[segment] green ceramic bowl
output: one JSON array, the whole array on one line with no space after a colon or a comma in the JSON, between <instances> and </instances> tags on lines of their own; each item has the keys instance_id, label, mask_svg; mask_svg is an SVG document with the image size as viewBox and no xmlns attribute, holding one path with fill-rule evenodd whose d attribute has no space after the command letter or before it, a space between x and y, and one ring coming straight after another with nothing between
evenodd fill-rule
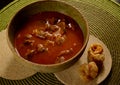
<instances>
[{"instance_id":1,"label":"green ceramic bowl","mask_svg":"<svg viewBox=\"0 0 120 85\"><path fill-rule=\"evenodd\" d=\"M10 22L7 30L8 43L11 49L15 56L16 60L22 64L27 66L32 69L36 70L38 72L53 72L51 73L61 71L69 67L75 63L80 57L83 53L88 41L89 33L89 31L88 26L86 21L80 12L74 7L70 5L65 2L49 0L47 1L38 1L28 5L23 8L16 13ZM55 64L45 65L41 64L37 64L24 59L25 58L20 57L20 55L19 55L14 47L14 40L15 32L20 26L21 21L23 22L26 16L29 16L35 14L39 12L43 12L45 11L55 11L69 16L75 20L79 25L83 33L84 37L84 44L82 48L77 54L68 60L61 63Z\"/></svg>"}]
</instances>

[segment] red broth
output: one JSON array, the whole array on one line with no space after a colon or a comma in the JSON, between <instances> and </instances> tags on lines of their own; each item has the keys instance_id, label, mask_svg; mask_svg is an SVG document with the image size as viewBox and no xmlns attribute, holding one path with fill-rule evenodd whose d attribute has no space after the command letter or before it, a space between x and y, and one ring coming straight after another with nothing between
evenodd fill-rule
<instances>
[{"instance_id":1,"label":"red broth","mask_svg":"<svg viewBox=\"0 0 120 85\"><path fill-rule=\"evenodd\" d=\"M16 33L15 40L15 47L20 55L22 57L32 62L40 64L50 64L59 63L69 59L75 55L81 48L83 45L84 40L82 31L81 30L77 23L71 18L70 17L60 13L56 12L42 12L31 16L25 22L23 26L21 26L20 31L19 29Z\"/></svg>"}]
</instances>

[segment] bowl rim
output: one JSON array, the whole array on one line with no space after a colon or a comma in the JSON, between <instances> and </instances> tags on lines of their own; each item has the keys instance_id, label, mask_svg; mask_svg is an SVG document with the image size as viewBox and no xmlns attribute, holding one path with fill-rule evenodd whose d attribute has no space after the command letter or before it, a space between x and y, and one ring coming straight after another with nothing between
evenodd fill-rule
<instances>
[{"instance_id":1,"label":"bowl rim","mask_svg":"<svg viewBox=\"0 0 120 85\"><path fill-rule=\"evenodd\" d=\"M46 67L50 66L48 67L58 66L66 63L75 59L85 48L89 39L89 27L87 21L83 15L84 14L80 14L82 13L77 9L78 8L64 1L52 0L43 0L39 1L33 2L25 6L18 10L10 20L7 27L7 32L6 30L7 34L7 40L9 47L12 51L14 55L15 56L22 60L23 61L24 61L29 64L37 66L48 66ZM84 21L86 26L86 37L84 38L85 40L82 47L74 56L67 60L66 60L63 62L51 64L41 64L35 63L31 61L29 61L20 56L19 53L17 53L16 49L13 47L11 42L9 38L9 30L13 20L19 12L23 10L25 8L33 4L39 3L43 3L41 2L55 2L60 3L65 5L70 6L78 12L79 12L79 13L81 17Z\"/></svg>"}]
</instances>

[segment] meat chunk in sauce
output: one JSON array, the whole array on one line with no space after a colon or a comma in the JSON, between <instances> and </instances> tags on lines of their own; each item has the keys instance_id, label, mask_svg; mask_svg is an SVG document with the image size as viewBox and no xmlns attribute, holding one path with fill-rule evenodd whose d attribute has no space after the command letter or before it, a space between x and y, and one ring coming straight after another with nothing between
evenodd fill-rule
<instances>
[{"instance_id":1,"label":"meat chunk in sauce","mask_svg":"<svg viewBox=\"0 0 120 85\"><path fill-rule=\"evenodd\" d=\"M30 45L32 46L35 41L34 40L26 39L25 38L24 43L25 46Z\"/></svg>"},{"instance_id":2,"label":"meat chunk in sauce","mask_svg":"<svg viewBox=\"0 0 120 85\"><path fill-rule=\"evenodd\" d=\"M46 46L50 46L48 45L53 46L55 45L55 42L50 40L47 40L45 44Z\"/></svg>"},{"instance_id":3,"label":"meat chunk in sauce","mask_svg":"<svg viewBox=\"0 0 120 85\"><path fill-rule=\"evenodd\" d=\"M25 58L28 59L34 55L35 54L35 50L33 50L27 49L27 51L25 55Z\"/></svg>"},{"instance_id":4,"label":"meat chunk in sauce","mask_svg":"<svg viewBox=\"0 0 120 85\"><path fill-rule=\"evenodd\" d=\"M43 52L48 51L48 48L45 48L42 44L38 44L37 47L37 51L39 52Z\"/></svg>"},{"instance_id":5,"label":"meat chunk in sauce","mask_svg":"<svg viewBox=\"0 0 120 85\"><path fill-rule=\"evenodd\" d=\"M64 56L60 56L59 58L58 56L55 62L56 63L60 63L65 61L65 57Z\"/></svg>"},{"instance_id":6,"label":"meat chunk in sauce","mask_svg":"<svg viewBox=\"0 0 120 85\"><path fill-rule=\"evenodd\" d=\"M60 22L56 24L61 28L60 33L63 35L66 31L66 26L65 22Z\"/></svg>"},{"instance_id":7,"label":"meat chunk in sauce","mask_svg":"<svg viewBox=\"0 0 120 85\"><path fill-rule=\"evenodd\" d=\"M62 50L59 54L59 56L63 56L69 54L73 52L73 48L68 49L70 50Z\"/></svg>"},{"instance_id":8,"label":"meat chunk in sauce","mask_svg":"<svg viewBox=\"0 0 120 85\"><path fill-rule=\"evenodd\" d=\"M31 34L27 34L26 33L25 38L28 39L32 38L32 35Z\"/></svg>"},{"instance_id":9,"label":"meat chunk in sauce","mask_svg":"<svg viewBox=\"0 0 120 85\"><path fill-rule=\"evenodd\" d=\"M34 31L33 29L33 34L35 34L35 36L41 38L42 39L46 39L47 37L46 33L42 30L36 29Z\"/></svg>"},{"instance_id":10,"label":"meat chunk in sauce","mask_svg":"<svg viewBox=\"0 0 120 85\"><path fill-rule=\"evenodd\" d=\"M54 41L58 44L56 45L60 45L64 43L65 41L65 36L58 36L60 35L56 36L56 40Z\"/></svg>"}]
</instances>

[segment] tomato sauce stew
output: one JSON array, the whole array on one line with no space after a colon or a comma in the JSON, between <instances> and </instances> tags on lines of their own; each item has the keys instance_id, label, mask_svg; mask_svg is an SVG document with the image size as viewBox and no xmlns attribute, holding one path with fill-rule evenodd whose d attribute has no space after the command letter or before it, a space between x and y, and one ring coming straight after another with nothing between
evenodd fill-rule
<instances>
[{"instance_id":1,"label":"tomato sauce stew","mask_svg":"<svg viewBox=\"0 0 120 85\"><path fill-rule=\"evenodd\" d=\"M59 63L69 59L75 55L81 48L83 45L84 39L83 34L78 24L70 17L60 13L56 12L42 12L30 16L20 28L16 33L15 36L15 47L20 56L32 62L40 64L50 64Z\"/></svg>"}]
</instances>

